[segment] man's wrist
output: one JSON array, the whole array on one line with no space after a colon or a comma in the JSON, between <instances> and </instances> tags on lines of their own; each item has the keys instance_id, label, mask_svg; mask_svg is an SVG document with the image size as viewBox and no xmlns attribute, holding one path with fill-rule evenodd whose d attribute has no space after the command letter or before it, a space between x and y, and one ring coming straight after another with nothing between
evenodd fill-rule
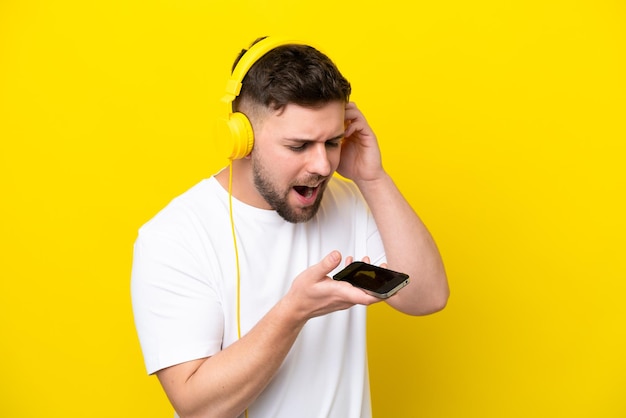
<instances>
[{"instance_id":1,"label":"man's wrist","mask_svg":"<svg viewBox=\"0 0 626 418\"><path fill-rule=\"evenodd\" d=\"M379 174L370 178L357 180L354 181L357 186L361 192L365 196L371 193L376 193L389 187L394 184L392 179L383 168Z\"/></svg>"},{"instance_id":2,"label":"man's wrist","mask_svg":"<svg viewBox=\"0 0 626 418\"><path fill-rule=\"evenodd\" d=\"M303 310L298 308L298 307L294 300L288 294L284 297L275 305L274 310L278 320L283 324L286 330L299 333L308 320Z\"/></svg>"}]
</instances>

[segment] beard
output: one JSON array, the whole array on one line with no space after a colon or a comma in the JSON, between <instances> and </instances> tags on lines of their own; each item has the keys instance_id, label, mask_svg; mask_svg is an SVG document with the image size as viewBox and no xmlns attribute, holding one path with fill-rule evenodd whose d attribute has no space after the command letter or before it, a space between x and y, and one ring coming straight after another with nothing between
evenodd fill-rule
<instances>
[{"instance_id":1,"label":"beard","mask_svg":"<svg viewBox=\"0 0 626 418\"><path fill-rule=\"evenodd\" d=\"M304 207L295 207L289 204L289 195L294 186L300 185L317 184L325 177L318 175L313 175L307 178L291 184L282 192L270 179L269 172L258 159L252 156L252 168L254 183L257 190L267 203L285 220L291 223L297 223L306 222L312 219L318 211L320 206L324 190L326 186L326 182L320 184L316 199L312 205Z\"/></svg>"}]
</instances>

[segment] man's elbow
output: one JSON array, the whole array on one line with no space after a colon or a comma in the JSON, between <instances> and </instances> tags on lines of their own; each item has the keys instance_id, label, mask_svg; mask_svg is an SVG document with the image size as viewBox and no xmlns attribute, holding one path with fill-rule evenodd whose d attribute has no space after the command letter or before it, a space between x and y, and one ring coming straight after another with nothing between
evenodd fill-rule
<instances>
[{"instance_id":1,"label":"man's elbow","mask_svg":"<svg viewBox=\"0 0 626 418\"><path fill-rule=\"evenodd\" d=\"M447 285L445 288L429 294L428 297L417 300L413 300L401 297L405 295L398 295L398 299L389 301L389 304L399 311L412 316L423 316L432 314L443 310L447 305L450 293Z\"/></svg>"},{"instance_id":2,"label":"man's elbow","mask_svg":"<svg viewBox=\"0 0 626 418\"><path fill-rule=\"evenodd\" d=\"M446 285L446 288L433 297L431 303L432 303L430 312L428 314L436 313L444 309L447 305L449 299L450 293L449 289Z\"/></svg>"},{"instance_id":3,"label":"man's elbow","mask_svg":"<svg viewBox=\"0 0 626 418\"><path fill-rule=\"evenodd\" d=\"M422 302L412 314L418 316L423 316L433 314L442 310L446 307L449 299L450 293L449 288L447 284L441 288L431 292L428 298L422 301Z\"/></svg>"},{"instance_id":4,"label":"man's elbow","mask_svg":"<svg viewBox=\"0 0 626 418\"><path fill-rule=\"evenodd\" d=\"M449 298L450 294L450 290L447 278L445 271L443 271L438 275L439 279L436 286L431 293L430 302L430 311L426 314L430 314L438 312L444 309L447 305Z\"/></svg>"}]
</instances>

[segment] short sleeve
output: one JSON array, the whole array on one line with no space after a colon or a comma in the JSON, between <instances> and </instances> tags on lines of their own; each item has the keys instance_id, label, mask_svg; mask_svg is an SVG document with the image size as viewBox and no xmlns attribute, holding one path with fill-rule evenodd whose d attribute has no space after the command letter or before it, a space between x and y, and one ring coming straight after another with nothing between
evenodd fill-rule
<instances>
[{"instance_id":1,"label":"short sleeve","mask_svg":"<svg viewBox=\"0 0 626 418\"><path fill-rule=\"evenodd\" d=\"M144 357L147 372L151 374L163 368L184 362L213 355L221 349L224 327L224 316L218 295L207 276L209 270L203 264L198 254L194 252L195 245L189 238L175 231L156 231L149 229L142 229L135 243L131 282L131 293L135 323Z\"/></svg>"}]
</instances>

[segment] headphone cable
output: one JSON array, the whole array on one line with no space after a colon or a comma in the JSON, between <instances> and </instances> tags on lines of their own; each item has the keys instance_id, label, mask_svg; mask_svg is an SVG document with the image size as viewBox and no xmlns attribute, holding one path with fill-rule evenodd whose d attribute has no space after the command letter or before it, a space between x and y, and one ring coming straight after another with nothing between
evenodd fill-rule
<instances>
[{"instance_id":1,"label":"headphone cable","mask_svg":"<svg viewBox=\"0 0 626 418\"><path fill-rule=\"evenodd\" d=\"M233 212L232 196L233 162L234 161L230 160L229 167L229 181L228 185L229 203L229 214L234 247L235 260L236 264L236 275L237 279L236 286L236 308L237 330L238 339L242 338L241 337L240 302L241 296L240 273L240 267L238 249L235 228ZM248 418L248 408L245 411L245 418Z\"/></svg>"},{"instance_id":2,"label":"headphone cable","mask_svg":"<svg viewBox=\"0 0 626 418\"><path fill-rule=\"evenodd\" d=\"M229 214L234 247L235 260L236 264L236 275L237 279L236 288L236 303L237 335L239 340L241 337L240 308L240 271L238 250L233 213L232 194L233 163L231 159L229 166L229 183L228 187L229 197Z\"/></svg>"}]
</instances>

